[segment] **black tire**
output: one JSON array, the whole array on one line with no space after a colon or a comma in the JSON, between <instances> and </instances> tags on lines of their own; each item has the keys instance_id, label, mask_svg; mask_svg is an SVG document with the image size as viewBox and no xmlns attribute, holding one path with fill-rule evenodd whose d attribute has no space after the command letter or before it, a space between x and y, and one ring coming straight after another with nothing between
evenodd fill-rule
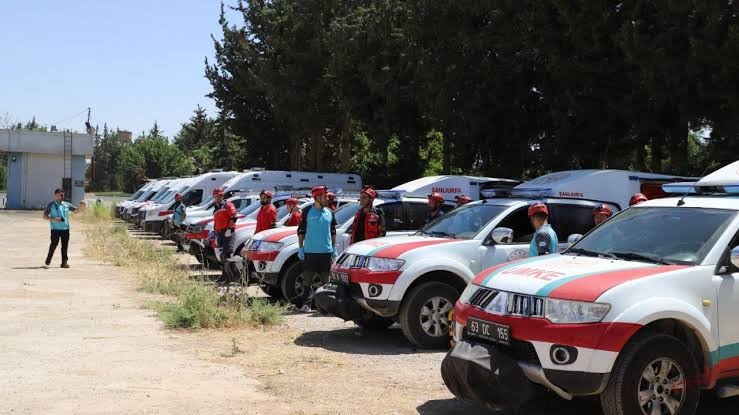
<instances>
[{"instance_id":1,"label":"black tire","mask_svg":"<svg viewBox=\"0 0 739 415\"><path fill-rule=\"evenodd\" d=\"M260 286L261 290L270 297L280 301L284 299L282 291L280 287L270 286L272 285L262 283Z\"/></svg>"},{"instance_id":2,"label":"black tire","mask_svg":"<svg viewBox=\"0 0 739 415\"><path fill-rule=\"evenodd\" d=\"M289 265L285 271L281 279L280 284L281 291L284 299L295 305L301 306L309 294L302 291L299 286L302 284L302 274L303 264L299 260Z\"/></svg>"},{"instance_id":3,"label":"black tire","mask_svg":"<svg viewBox=\"0 0 739 415\"><path fill-rule=\"evenodd\" d=\"M354 323L364 329L370 331L380 331L384 330L388 328L394 324L394 320L382 317L375 314L371 312L364 310L362 314L361 318L353 320Z\"/></svg>"},{"instance_id":4,"label":"black tire","mask_svg":"<svg viewBox=\"0 0 739 415\"><path fill-rule=\"evenodd\" d=\"M405 336L411 343L420 348L433 348L444 349L449 347L449 327L448 312L454 305L460 294L455 288L447 284L439 282L428 282L413 288L406 296L401 306L399 314L399 322ZM444 299L446 303L441 306L442 312L438 313L438 319L432 322L429 328L439 335L432 335L426 331L422 325L422 317L421 312L425 305L436 297Z\"/></svg>"},{"instance_id":5,"label":"black tire","mask_svg":"<svg viewBox=\"0 0 739 415\"><path fill-rule=\"evenodd\" d=\"M664 411L660 412L666 415L692 415L696 413L700 391L698 385L699 369L694 356L683 342L673 336L657 333L645 333L627 345L617 360L608 383L600 398L602 407L605 415L642 415L642 408L639 402L639 390L644 390L648 394L658 397L667 390L669 395L667 401L671 397L677 401L682 400L676 412ZM679 389L674 389L670 391L659 384L664 383L664 379L659 379L661 365L657 363L652 366L658 387L655 392L649 392L649 383L641 378L652 362L659 362L660 359L667 359L678 368L673 367L666 375L675 378L678 370L683 374L685 388L681 394ZM654 405L650 398L644 405ZM652 407L645 407L650 413ZM660 403L665 410L664 404Z\"/></svg>"}]
</instances>

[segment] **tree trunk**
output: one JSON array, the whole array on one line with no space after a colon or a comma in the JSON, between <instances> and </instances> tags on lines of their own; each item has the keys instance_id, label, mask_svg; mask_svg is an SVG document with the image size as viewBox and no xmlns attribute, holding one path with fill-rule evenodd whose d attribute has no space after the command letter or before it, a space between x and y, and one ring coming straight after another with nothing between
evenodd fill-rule
<instances>
[{"instance_id":1,"label":"tree trunk","mask_svg":"<svg viewBox=\"0 0 739 415\"><path fill-rule=\"evenodd\" d=\"M678 122L670 128L670 151L671 169L674 174L683 174L687 171L688 163L688 130L687 123Z\"/></svg>"},{"instance_id":2,"label":"tree trunk","mask_svg":"<svg viewBox=\"0 0 739 415\"><path fill-rule=\"evenodd\" d=\"M655 173L659 173L663 172L662 165L663 152L662 149L663 141L663 137L658 134L654 134L651 139L651 154L650 167L651 171Z\"/></svg>"},{"instance_id":3,"label":"tree trunk","mask_svg":"<svg viewBox=\"0 0 739 415\"><path fill-rule=\"evenodd\" d=\"M351 156L352 124L352 119L350 114L346 112L343 117L339 147L340 159L340 163L339 172L344 173L348 173L351 167Z\"/></svg>"},{"instance_id":4,"label":"tree trunk","mask_svg":"<svg viewBox=\"0 0 739 415\"><path fill-rule=\"evenodd\" d=\"M292 137L290 141L289 150L290 170L297 171L301 170L301 140Z\"/></svg>"},{"instance_id":5,"label":"tree trunk","mask_svg":"<svg viewBox=\"0 0 739 415\"><path fill-rule=\"evenodd\" d=\"M312 170L320 172L324 169L323 157L323 153L324 148L323 143L323 135L321 129L317 129L311 133L311 167L314 169Z\"/></svg>"}]
</instances>

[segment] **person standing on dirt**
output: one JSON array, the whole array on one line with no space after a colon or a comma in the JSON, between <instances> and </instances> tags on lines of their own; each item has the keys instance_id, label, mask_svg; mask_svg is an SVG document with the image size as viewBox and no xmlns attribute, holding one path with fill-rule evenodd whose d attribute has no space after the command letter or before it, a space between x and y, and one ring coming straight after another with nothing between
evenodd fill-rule
<instances>
[{"instance_id":1,"label":"person standing on dirt","mask_svg":"<svg viewBox=\"0 0 739 415\"><path fill-rule=\"evenodd\" d=\"M289 217L287 221L285 222L285 226L298 226L302 219L302 212L298 206L298 199L294 198L289 198L285 203L288 209L288 213Z\"/></svg>"},{"instance_id":2,"label":"person standing on dirt","mask_svg":"<svg viewBox=\"0 0 739 415\"><path fill-rule=\"evenodd\" d=\"M214 230L216 234L216 239L221 251L222 273L221 277L215 282L219 284L228 284L231 280L231 276L237 274L234 269L236 267L228 260L234 255L233 235L237 218L237 211L233 203L224 200L224 191L220 188L213 189L214 207Z\"/></svg>"},{"instance_id":3,"label":"person standing on dirt","mask_svg":"<svg viewBox=\"0 0 739 415\"><path fill-rule=\"evenodd\" d=\"M272 193L268 190L263 190L259 195L259 201L262 205L257 214L257 226L254 230L255 235L259 232L274 228L277 221L277 210L272 203Z\"/></svg>"},{"instance_id":4,"label":"person standing on dirt","mask_svg":"<svg viewBox=\"0 0 739 415\"><path fill-rule=\"evenodd\" d=\"M303 262L303 279L304 293L308 294L301 310L306 312L310 310L314 290L327 283L330 270L333 260L337 257L336 242L336 221L334 215L329 206L328 193L326 186L315 186L311 191L314 201L314 205L310 207L303 216L297 232L299 240L298 258ZM320 286L317 280L316 276L320 277Z\"/></svg>"},{"instance_id":5,"label":"person standing on dirt","mask_svg":"<svg viewBox=\"0 0 739 415\"><path fill-rule=\"evenodd\" d=\"M63 200L66 193L61 189L56 189L54 192L55 200L47 205L43 213L43 218L50 222L51 234L50 238L51 240L47 256L44 265L49 266L60 240L61 244L62 268L69 268L68 259L68 245L70 236L69 213L70 211L74 213L79 212L85 207L85 202L81 200L79 208Z\"/></svg>"},{"instance_id":6,"label":"person standing on dirt","mask_svg":"<svg viewBox=\"0 0 739 415\"><path fill-rule=\"evenodd\" d=\"M174 239L177 244L177 251L181 252L185 251L182 245L182 240L179 232L184 230L184 223L186 215L186 205L182 202L183 198L182 194L177 193L175 196L175 203L172 208L173 214L173 223L175 235Z\"/></svg>"},{"instance_id":7,"label":"person standing on dirt","mask_svg":"<svg viewBox=\"0 0 739 415\"><path fill-rule=\"evenodd\" d=\"M374 207L373 203L377 195L375 191L368 187L364 187L360 193L360 209L355 215L352 225L352 231L351 242L352 244L363 240L376 238L385 236L385 221L382 211Z\"/></svg>"}]
</instances>

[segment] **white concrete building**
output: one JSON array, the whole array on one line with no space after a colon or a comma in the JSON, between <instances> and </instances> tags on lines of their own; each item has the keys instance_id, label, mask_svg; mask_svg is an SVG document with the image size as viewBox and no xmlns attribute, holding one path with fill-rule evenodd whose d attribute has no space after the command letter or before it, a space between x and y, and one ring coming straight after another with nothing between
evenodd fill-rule
<instances>
[{"instance_id":1,"label":"white concrete building","mask_svg":"<svg viewBox=\"0 0 739 415\"><path fill-rule=\"evenodd\" d=\"M76 205L84 198L85 187L86 158L92 156L94 148L91 137L87 134L56 132L44 132L1 129L0 134L0 151L8 152L8 175L6 209L37 209L45 207L53 198L53 191L57 188L65 188L67 200Z\"/></svg>"}]
</instances>

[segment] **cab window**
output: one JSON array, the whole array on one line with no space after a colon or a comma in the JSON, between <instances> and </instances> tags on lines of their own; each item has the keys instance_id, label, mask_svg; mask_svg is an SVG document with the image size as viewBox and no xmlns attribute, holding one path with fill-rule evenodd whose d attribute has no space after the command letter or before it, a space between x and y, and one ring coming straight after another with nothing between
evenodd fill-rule
<instances>
[{"instance_id":1,"label":"cab window","mask_svg":"<svg viewBox=\"0 0 739 415\"><path fill-rule=\"evenodd\" d=\"M505 227L513 230L513 244L530 243L534 230L528 216L528 206L518 209L506 217L497 227Z\"/></svg>"},{"instance_id":2,"label":"cab window","mask_svg":"<svg viewBox=\"0 0 739 415\"><path fill-rule=\"evenodd\" d=\"M401 202L392 202L390 203L385 203L377 207L381 211L383 212L386 226L386 232L395 231L408 230L405 205Z\"/></svg>"},{"instance_id":3,"label":"cab window","mask_svg":"<svg viewBox=\"0 0 739 415\"><path fill-rule=\"evenodd\" d=\"M569 236L573 234L585 234L591 230L595 225L592 214L593 206L558 204L553 203L548 205L550 215L549 222L556 233L560 242L566 241Z\"/></svg>"},{"instance_id":4,"label":"cab window","mask_svg":"<svg viewBox=\"0 0 739 415\"><path fill-rule=\"evenodd\" d=\"M413 230L420 229L425 224L426 220L426 216L428 212L428 208L426 203L418 202L405 202L405 209L407 217L407 221L404 230Z\"/></svg>"}]
</instances>

